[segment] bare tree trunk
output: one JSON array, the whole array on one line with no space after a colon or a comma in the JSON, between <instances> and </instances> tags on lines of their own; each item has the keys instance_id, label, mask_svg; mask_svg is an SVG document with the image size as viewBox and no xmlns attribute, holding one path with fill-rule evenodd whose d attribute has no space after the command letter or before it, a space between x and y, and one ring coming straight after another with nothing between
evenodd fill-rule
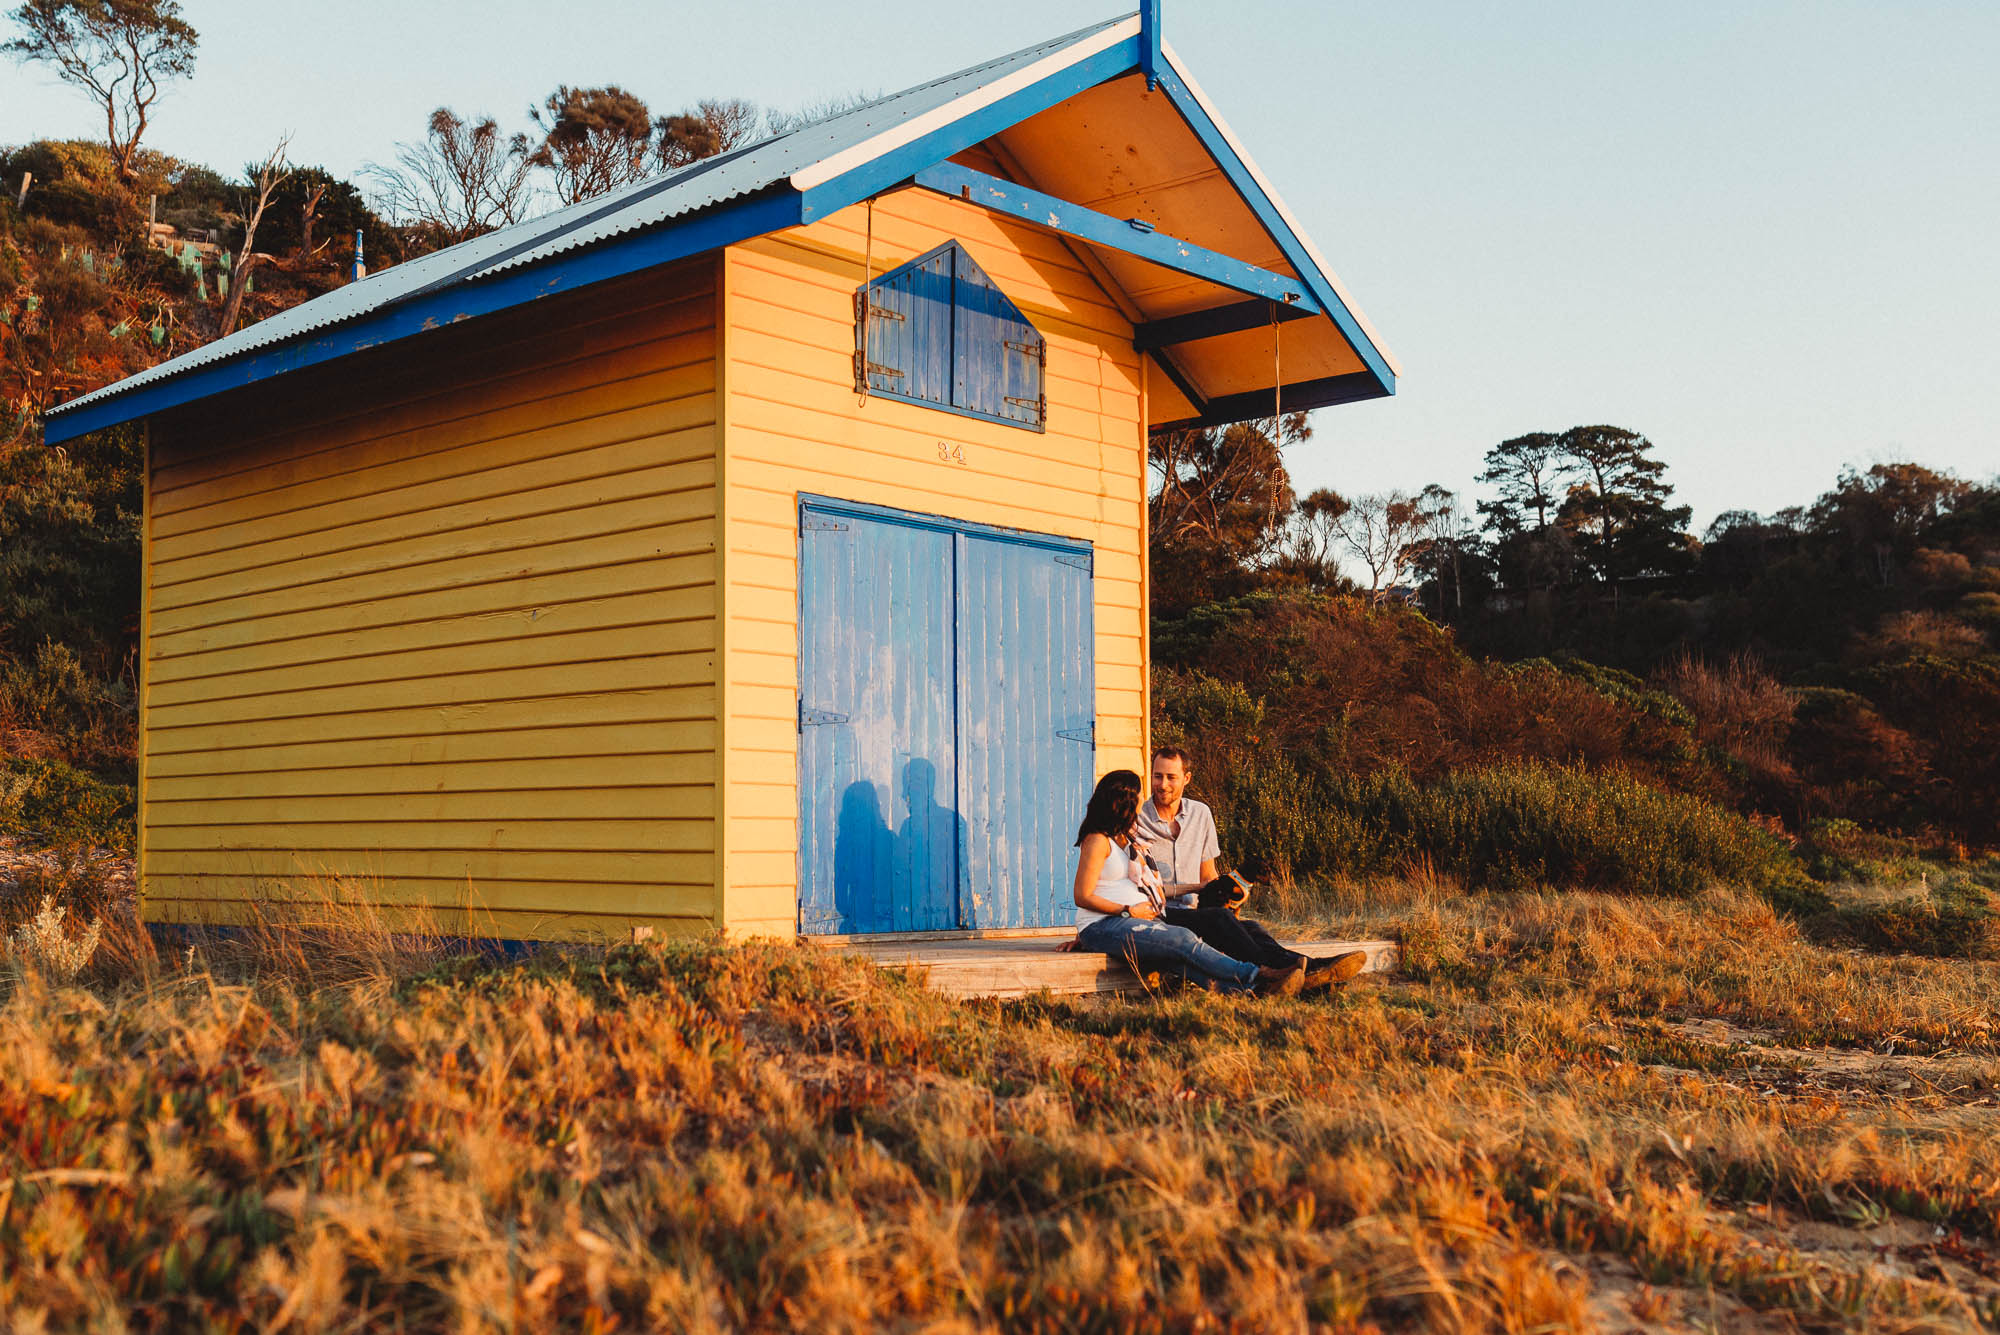
<instances>
[{"instance_id":1,"label":"bare tree trunk","mask_svg":"<svg viewBox=\"0 0 2000 1335\"><path fill-rule=\"evenodd\" d=\"M241 248L231 268L229 297L221 321L219 337L226 337L235 329L240 313L254 256L253 251L256 232L276 187L290 175L285 159L290 139L283 137L259 169L256 182L258 194L253 210L245 220L245 234Z\"/></svg>"}]
</instances>

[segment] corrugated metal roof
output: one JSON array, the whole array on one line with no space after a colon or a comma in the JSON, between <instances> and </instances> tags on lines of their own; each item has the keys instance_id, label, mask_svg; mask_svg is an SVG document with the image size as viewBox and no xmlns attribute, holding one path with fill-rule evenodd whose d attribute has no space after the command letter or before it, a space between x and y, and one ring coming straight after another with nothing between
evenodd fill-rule
<instances>
[{"instance_id":1,"label":"corrugated metal roof","mask_svg":"<svg viewBox=\"0 0 2000 1335\"><path fill-rule=\"evenodd\" d=\"M512 270L668 222L765 189L832 158L870 147L870 143L971 93L1132 20L1122 15L728 153L412 260L340 288L51 410L51 417L249 353L369 316L426 294Z\"/></svg>"}]
</instances>

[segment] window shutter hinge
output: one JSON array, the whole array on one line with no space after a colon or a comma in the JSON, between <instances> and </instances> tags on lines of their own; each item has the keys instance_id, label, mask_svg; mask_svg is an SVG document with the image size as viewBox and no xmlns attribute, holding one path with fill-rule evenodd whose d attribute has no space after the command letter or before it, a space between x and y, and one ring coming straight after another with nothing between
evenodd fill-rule
<instances>
[{"instance_id":1,"label":"window shutter hinge","mask_svg":"<svg viewBox=\"0 0 2000 1335\"><path fill-rule=\"evenodd\" d=\"M1094 722L1079 728L1059 730L1054 734L1061 739L1091 744L1094 748Z\"/></svg>"},{"instance_id":2,"label":"window shutter hinge","mask_svg":"<svg viewBox=\"0 0 2000 1335\"><path fill-rule=\"evenodd\" d=\"M1088 572L1092 570L1092 559L1090 555L1061 552L1054 555L1056 562Z\"/></svg>"},{"instance_id":3,"label":"window shutter hinge","mask_svg":"<svg viewBox=\"0 0 2000 1335\"><path fill-rule=\"evenodd\" d=\"M848 531L851 526L847 523L813 515L805 515L801 521L801 531Z\"/></svg>"},{"instance_id":4,"label":"window shutter hinge","mask_svg":"<svg viewBox=\"0 0 2000 1335\"><path fill-rule=\"evenodd\" d=\"M854 300L856 320L859 321L871 315L878 318L895 321L905 321L906 317L903 313L873 301L867 289L856 291Z\"/></svg>"}]
</instances>

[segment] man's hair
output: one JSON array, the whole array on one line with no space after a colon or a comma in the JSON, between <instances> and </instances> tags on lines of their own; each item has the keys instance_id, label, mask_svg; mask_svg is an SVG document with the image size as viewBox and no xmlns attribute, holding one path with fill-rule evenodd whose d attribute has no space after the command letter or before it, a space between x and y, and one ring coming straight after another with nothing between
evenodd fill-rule
<instances>
[{"instance_id":1,"label":"man's hair","mask_svg":"<svg viewBox=\"0 0 2000 1335\"><path fill-rule=\"evenodd\" d=\"M1154 750L1151 757L1153 761L1168 759L1180 761L1184 770L1191 769L1191 765L1187 753L1178 746L1162 746Z\"/></svg>"}]
</instances>

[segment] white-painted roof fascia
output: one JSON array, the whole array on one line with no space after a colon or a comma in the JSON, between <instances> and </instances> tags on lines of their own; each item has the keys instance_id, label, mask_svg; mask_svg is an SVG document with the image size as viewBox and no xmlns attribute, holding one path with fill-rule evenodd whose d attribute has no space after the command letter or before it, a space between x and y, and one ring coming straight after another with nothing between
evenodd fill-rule
<instances>
[{"instance_id":1,"label":"white-painted roof fascia","mask_svg":"<svg viewBox=\"0 0 2000 1335\"><path fill-rule=\"evenodd\" d=\"M1216 108L1170 46L1162 41L1162 55L1230 146L1319 270L1333 287L1343 304L1395 375L1400 379L1402 372L1399 362L1306 233Z\"/></svg>"},{"instance_id":2,"label":"white-painted roof fascia","mask_svg":"<svg viewBox=\"0 0 2000 1335\"><path fill-rule=\"evenodd\" d=\"M1054 54L967 93L920 116L894 126L843 151L795 171L789 179L793 187L803 193L904 146L1138 34L1141 22L1136 14Z\"/></svg>"}]
</instances>

